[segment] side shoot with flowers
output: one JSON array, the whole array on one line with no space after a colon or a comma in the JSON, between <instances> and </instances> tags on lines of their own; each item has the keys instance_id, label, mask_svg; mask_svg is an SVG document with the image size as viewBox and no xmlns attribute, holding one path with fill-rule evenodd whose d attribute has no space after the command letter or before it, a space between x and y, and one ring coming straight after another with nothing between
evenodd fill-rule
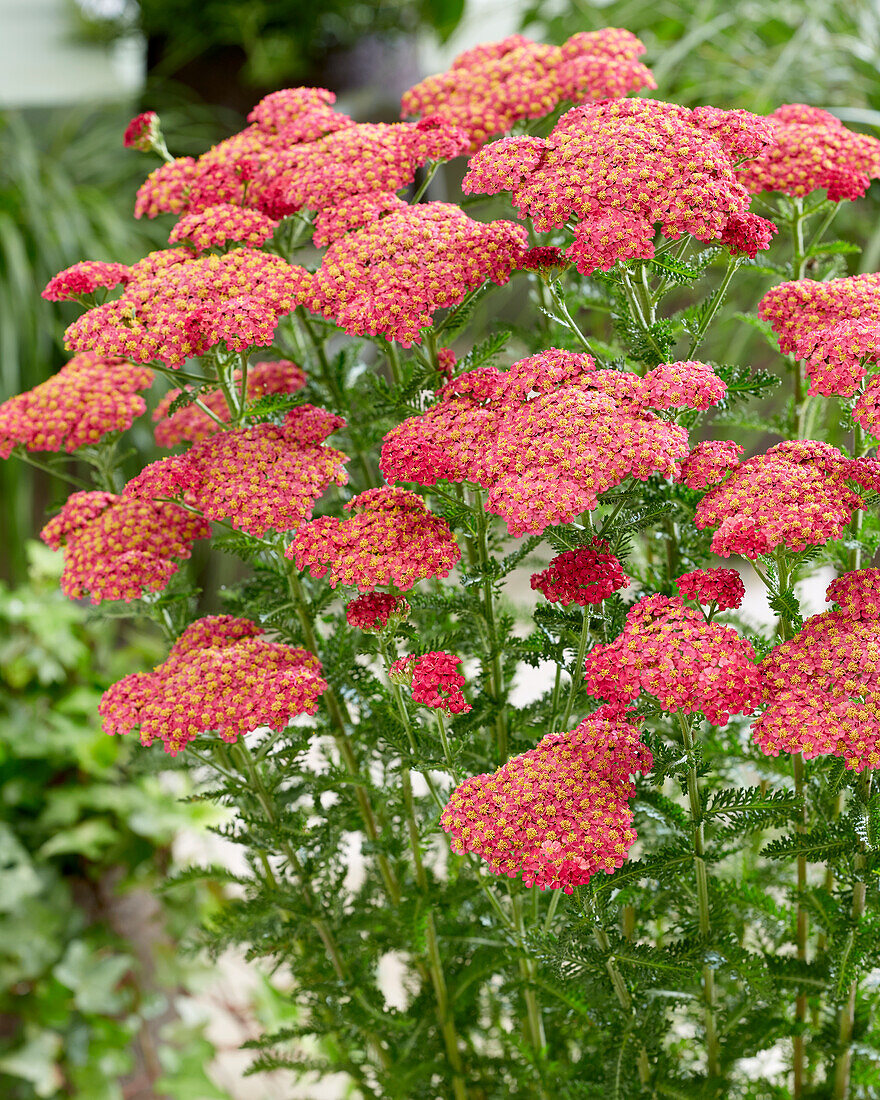
<instances>
[{"instance_id":1,"label":"side shoot with flowers","mask_svg":"<svg viewBox=\"0 0 880 1100\"><path fill-rule=\"evenodd\" d=\"M42 534L64 553L64 592L154 620L167 636L168 658L152 671L133 671L103 696L104 728L187 756L212 797L238 811L227 835L246 849L250 871L211 934L216 950L237 943L289 974L297 1022L260 1040L257 1068L287 1067L296 1075L344 1073L360 1097L869 1097L880 1081L880 1036L873 1021L880 927L876 880L880 806L871 778L880 761L880 570L870 567L877 547L880 275L846 275L846 243L825 240L835 212L880 176L880 143L816 108L785 104L768 117L637 97L656 86L634 35L611 28L546 47L517 36L472 49L404 95L400 124L355 123L319 88L279 90L253 108L245 128L198 158L170 156L153 114L133 120L125 144L163 157L137 193L135 216L169 218L169 247L131 265L89 260L55 276L43 294L85 307L66 332L72 359L54 378L0 406L0 450L69 477L77 489ZM199 538L242 562L240 583L209 598L225 612L201 617L185 562ZM175 451L131 477L119 442L156 384L155 443ZM758 366L726 360L734 320L720 307L763 281L763 296L740 314L768 340ZM744 569L765 585L776 626L759 630L740 617ZM467 157L460 203L428 201L428 186L439 164ZM831 564L830 610L806 617L796 585ZM95 471L92 486L78 483L61 450Z\"/></svg>"}]
</instances>

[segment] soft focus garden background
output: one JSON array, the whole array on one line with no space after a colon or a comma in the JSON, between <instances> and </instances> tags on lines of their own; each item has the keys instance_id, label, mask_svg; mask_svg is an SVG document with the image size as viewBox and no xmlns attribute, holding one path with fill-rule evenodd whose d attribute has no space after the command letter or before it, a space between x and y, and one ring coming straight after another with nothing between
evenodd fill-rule
<instances>
[{"instance_id":1,"label":"soft focus garden background","mask_svg":"<svg viewBox=\"0 0 880 1100\"><path fill-rule=\"evenodd\" d=\"M880 5L871 0L506 0L140 0L0 0L0 401L48 378L65 360L60 336L76 310L43 302L38 293L53 273L83 258L131 262L164 241L163 226L131 219L134 192L152 164L120 146L124 123L140 109L159 110L174 153L196 153L241 125L244 113L268 90L304 82L336 90L342 109L361 119L394 119L401 91L472 44L518 32L557 43L576 32L620 25L642 38L663 99L769 112L781 102L802 102L829 109L849 125L880 135ZM219 976L180 944L191 944L194 913L211 914L218 892L182 881L160 893L158 883L186 862L227 858L205 827L219 822L192 794L181 770L149 774L151 758L101 734L95 716L100 691L125 671L154 662L157 640L107 628L58 593L55 557L32 539L67 492L47 475L11 462L0 464L0 982L0 1096L16 1100L65 1095L98 1100L290 1096L281 1084L242 1078L248 1058L235 1050L252 1014L275 1024L288 1009L267 981L232 960ZM842 236L866 243L850 269L869 271L880 266L880 188L875 184L864 201L847 205L836 226ZM761 358L761 345L740 325L724 359ZM745 303L756 296L745 278L739 290Z\"/></svg>"}]
</instances>

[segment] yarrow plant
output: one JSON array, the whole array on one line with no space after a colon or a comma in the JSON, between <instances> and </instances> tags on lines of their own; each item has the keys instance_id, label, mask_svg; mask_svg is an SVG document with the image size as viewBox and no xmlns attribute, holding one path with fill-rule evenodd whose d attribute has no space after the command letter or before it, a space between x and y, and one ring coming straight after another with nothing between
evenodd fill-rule
<instances>
[{"instance_id":1,"label":"yarrow plant","mask_svg":"<svg viewBox=\"0 0 880 1100\"><path fill-rule=\"evenodd\" d=\"M783 103L769 116L637 97L656 83L631 32L611 27L551 47L517 36L474 48L403 95L401 123L355 123L323 88L276 90L254 107L244 128L199 157L172 156L152 111L132 120L122 144L160 158L134 199L135 216L166 220L169 246L131 264L87 259L52 278L43 296L83 307L64 337L72 358L52 379L0 405L0 452L66 477L77 491L47 519L42 538L63 554L65 593L156 624L168 656L152 670L133 669L106 693L99 709L105 730L176 756L232 815L224 834L244 849L248 869L205 934L217 951L235 943L291 976L292 1024L261 1036L255 1069L333 1077L362 1099L873 1097L880 1071L876 973L880 963L880 798L871 778L880 764L880 524L879 274L849 274L846 243L824 240L835 212L880 177L880 141L811 106ZM214 592L188 563L195 542L239 559L235 582ZM167 456L135 468L120 439L150 426ZM456 158L440 202L431 197L433 176ZM818 583L833 608L807 606Z\"/></svg>"}]
</instances>

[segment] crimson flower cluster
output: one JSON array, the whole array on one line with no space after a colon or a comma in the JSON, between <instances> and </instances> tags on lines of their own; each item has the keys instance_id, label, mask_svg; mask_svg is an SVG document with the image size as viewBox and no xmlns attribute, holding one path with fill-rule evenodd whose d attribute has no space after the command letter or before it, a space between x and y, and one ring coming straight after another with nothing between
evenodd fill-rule
<instances>
[{"instance_id":1,"label":"crimson flower cluster","mask_svg":"<svg viewBox=\"0 0 880 1100\"><path fill-rule=\"evenodd\" d=\"M605 706L593 713L571 732L548 734L531 750L508 761L494 773L473 776L456 788L441 816L441 827L451 835L451 847L458 852L475 852L497 875L521 876L526 885L572 892L574 886L585 885L596 872L611 873L622 865L636 837L629 802L636 792L629 776L652 768L652 753L641 743L634 719L621 708Z\"/></svg>"},{"instance_id":2,"label":"crimson flower cluster","mask_svg":"<svg viewBox=\"0 0 880 1100\"><path fill-rule=\"evenodd\" d=\"M53 549L63 548L64 566L61 581L62 591L72 599L81 599L88 593L93 604L106 599L130 601L142 597L145 590L162 590L179 567L174 559L188 559L194 539L210 537L210 528L204 519L175 504L145 500L134 500L98 490L73 493L58 514L46 524L41 533L42 540Z\"/></svg>"},{"instance_id":3,"label":"crimson flower cluster","mask_svg":"<svg viewBox=\"0 0 880 1100\"><path fill-rule=\"evenodd\" d=\"M828 597L838 603L838 608L808 618L799 634L774 648L762 662L766 710L753 724L754 740L767 755L802 752L806 758L829 754L843 759L848 769L859 772L880 767L880 570L870 569L849 573L837 578L828 588Z\"/></svg>"},{"instance_id":4,"label":"crimson flower cluster","mask_svg":"<svg viewBox=\"0 0 880 1100\"><path fill-rule=\"evenodd\" d=\"M148 747L156 739L162 740L165 751L173 756L202 733L213 732L229 743L263 726L281 731L295 715L316 713L318 697L327 689L319 660L311 652L264 639L262 629L249 620L213 615L196 621L179 636L165 661L149 673L134 673L122 679L104 693L99 708L107 734L123 734L139 727L141 742Z\"/></svg>"},{"instance_id":5,"label":"crimson flower cluster","mask_svg":"<svg viewBox=\"0 0 880 1100\"><path fill-rule=\"evenodd\" d=\"M408 590L419 580L431 577L445 577L460 559L461 553L447 523L430 512L422 498L402 489L386 486L361 492L344 506L354 514L343 520L323 516L303 525L285 552L301 570L308 568L314 577L327 577L331 588L340 583L366 590L391 583L402 590Z\"/></svg>"},{"instance_id":6,"label":"crimson flower cluster","mask_svg":"<svg viewBox=\"0 0 880 1100\"><path fill-rule=\"evenodd\" d=\"M389 676L394 682L410 685L413 700L421 705L450 714L467 713L472 709L461 691L466 679L458 670L462 660L454 654L440 651L433 651L422 655L402 657L393 663L389 670Z\"/></svg>"},{"instance_id":7,"label":"crimson flower cluster","mask_svg":"<svg viewBox=\"0 0 880 1100\"><path fill-rule=\"evenodd\" d=\"M566 604L575 603L583 607L600 603L615 592L628 587L631 581L624 571L621 562L610 550L606 540L594 536L589 545L571 551L567 551L553 558L546 570L532 575L530 579L531 588L542 593L548 601Z\"/></svg>"},{"instance_id":8,"label":"crimson flower cluster","mask_svg":"<svg viewBox=\"0 0 880 1100\"><path fill-rule=\"evenodd\" d=\"M712 568L696 570L679 576L676 581L680 594L686 598L703 604L714 605L720 610L736 609L741 606L745 593L745 588L742 578L736 569Z\"/></svg>"},{"instance_id":9,"label":"crimson flower cluster","mask_svg":"<svg viewBox=\"0 0 880 1100\"><path fill-rule=\"evenodd\" d=\"M393 594L371 591L363 594L346 604L346 618L349 625L367 632L381 632L392 618L399 621L406 618L410 609L406 600Z\"/></svg>"},{"instance_id":10,"label":"crimson flower cluster","mask_svg":"<svg viewBox=\"0 0 880 1100\"><path fill-rule=\"evenodd\" d=\"M654 697L667 712L680 710L686 713L703 713L712 724L725 725L731 714L752 713L761 701L761 680L753 647L730 627L708 622L700 612L686 606L681 598L656 595L643 598L629 611L623 632L609 644L596 646L586 657L585 681L592 696L621 704L630 702L644 692Z\"/></svg>"},{"instance_id":11,"label":"crimson flower cluster","mask_svg":"<svg viewBox=\"0 0 880 1100\"><path fill-rule=\"evenodd\" d=\"M402 116L429 116L437 112L460 127L468 135L470 152L476 150L492 135L508 132L517 121L544 117L565 100L576 102L621 97L642 87L657 87L650 70L636 59L644 52L644 46L632 33L615 27L597 31L577 33L559 47L536 43L516 34L496 42L481 44L458 55L447 72L428 77L406 91L401 100Z\"/></svg>"},{"instance_id":12,"label":"crimson flower cluster","mask_svg":"<svg viewBox=\"0 0 880 1100\"><path fill-rule=\"evenodd\" d=\"M126 430L147 408L139 392L149 388L154 378L149 370L126 363L117 358L104 359L87 352L74 357L56 374L30 391L17 395L0 405L0 458L8 458L15 446L21 445L30 451L73 451L81 447L97 444L106 434Z\"/></svg>"},{"instance_id":13,"label":"crimson flower cluster","mask_svg":"<svg viewBox=\"0 0 880 1100\"><path fill-rule=\"evenodd\" d=\"M650 412L650 407L702 407L724 394L724 384L705 364L685 363L662 364L642 377L609 370L595 370L591 356L551 349L517 362L507 372L485 367L461 374L438 392L439 402L419 416L409 418L386 435L382 450L382 469L387 479L432 484L441 479L473 482L489 490L486 509L505 518L512 535L542 531L547 525L568 522L584 511L596 508L598 495L631 477L644 480L656 472L670 477L678 472L677 462L687 455L687 430Z\"/></svg>"}]
</instances>

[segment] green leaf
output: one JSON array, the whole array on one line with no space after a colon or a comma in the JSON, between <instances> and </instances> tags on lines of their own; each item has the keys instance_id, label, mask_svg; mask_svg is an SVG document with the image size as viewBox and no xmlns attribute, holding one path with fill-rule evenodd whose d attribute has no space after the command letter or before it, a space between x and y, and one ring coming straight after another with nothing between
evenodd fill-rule
<instances>
[{"instance_id":1,"label":"green leaf","mask_svg":"<svg viewBox=\"0 0 880 1100\"><path fill-rule=\"evenodd\" d=\"M62 1044L61 1036L47 1029L34 1034L24 1045L0 1058L0 1072L28 1081L38 1097L54 1097L64 1085L64 1078L57 1063L60 1057Z\"/></svg>"},{"instance_id":2,"label":"green leaf","mask_svg":"<svg viewBox=\"0 0 880 1100\"><path fill-rule=\"evenodd\" d=\"M75 1005L81 1012L99 1015L114 1015L124 1010L128 998L116 988L132 966L132 959L121 954L109 955L90 949L83 940L75 940L70 945L62 960L53 968L53 976L73 992Z\"/></svg>"}]
</instances>

